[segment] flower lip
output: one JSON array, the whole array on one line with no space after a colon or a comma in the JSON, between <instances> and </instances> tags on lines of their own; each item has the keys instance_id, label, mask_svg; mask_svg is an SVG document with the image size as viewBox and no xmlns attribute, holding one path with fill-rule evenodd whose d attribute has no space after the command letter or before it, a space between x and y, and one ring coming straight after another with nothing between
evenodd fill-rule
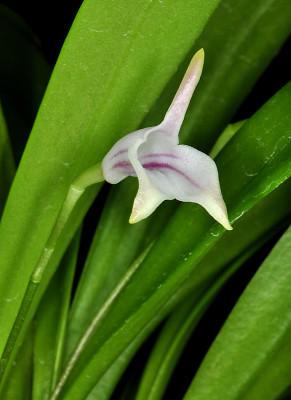
<instances>
[{"instance_id":1,"label":"flower lip","mask_svg":"<svg viewBox=\"0 0 291 400\"><path fill-rule=\"evenodd\" d=\"M137 176L139 183L139 188L134 203L132 213L130 217L130 222L135 223L147 217L165 200L175 199L182 201L195 202L201 205L220 223L227 229L232 229L229 223L226 209L220 189L217 169L213 160L205 154L189 146L183 145L178 145L179 141L178 134L193 92L199 81L203 66L204 58L204 52L202 48L194 56L162 123L155 127L144 128L125 136L117 142L105 157L102 163L104 178L111 183L117 183L129 176Z\"/></svg>"}]
</instances>

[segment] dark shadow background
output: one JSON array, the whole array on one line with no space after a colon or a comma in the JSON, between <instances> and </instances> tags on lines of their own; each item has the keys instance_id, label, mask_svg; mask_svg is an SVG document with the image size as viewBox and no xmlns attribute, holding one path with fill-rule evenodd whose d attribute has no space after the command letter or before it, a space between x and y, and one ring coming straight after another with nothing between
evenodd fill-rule
<instances>
[{"instance_id":1,"label":"dark shadow background","mask_svg":"<svg viewBox=\"0 0 291 400\"><path fill-rule=\"evenodd\" d=\"M39 2L28 0L24 1L10 0L1 0L0 3L8 7L22 17L38 37L40 40L43 51L49 63L53 66L55 63L64 41L77 12L82 3L82 0L58 1L54 0L50 1L39 1Z\"/></svg>"}]
</instances>

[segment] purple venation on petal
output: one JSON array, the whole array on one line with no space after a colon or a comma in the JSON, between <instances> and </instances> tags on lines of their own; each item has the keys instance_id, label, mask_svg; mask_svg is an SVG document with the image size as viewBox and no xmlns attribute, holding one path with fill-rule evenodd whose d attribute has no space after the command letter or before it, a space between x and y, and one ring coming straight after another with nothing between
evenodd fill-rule
<instances>
[{"instance_id":1,"label":"purple venation on petal","mask_svg":"<svg viewBox=\"0 0 291 400\"><path fill-rule=\"evenodd\" d=\"M200 187L196 182L191 179L191 178L181 171L177 169L171 165L166 163L150 162L148 163L146 163L142 164L143 167L148 170L157 170L165 168L176 172L181 175L188 181L193 185L197 187Z\"/></svg>"},{"instance_id":2,"label":"purple venation on petal","mask_svg":"<svg viewBox=\"0 0 291 400\"><path fill-rule=\"evenodd\" d=\"M113 165L113 168L120 167L128 167L130 166L131 168L131 163L128 161L120 161Z\"/></svg>"},{"instance_id":3,"label":"purple venation on petal","mask_svg":"<svg viewBox=\"0 0 291 400\"><path fill-rule=\"evenodd\" d=\"M114 154L111 158L112 159L122 154L127 153L128 153L128 149L124 149L122 150L121 150Z\"/></svg>"},{"instance_id":4,"label":"purple venation on petal","mask_svg":"<svg viewBox=\"0 0 291 400\"><path fill-rule=\"evenodd\" d=\"M179 159L179 157L173 154L163 153L154 153L150 154L144 155L140 157L142 159L143 158L160 157L165 157Z\"/></svg>"},{"instance_id":5,"label":"purple venation on petal","mask_svg":"<svg viewBox=\"0 0 291 400\"><path fill-rule=\"evenodd\" d=\"M126 161L121 161L114 164L112 168L123 168L126 172L128 175L132 176L136 176L135 170L133 168L130 162Z\"/></svg>"}]
</instances>

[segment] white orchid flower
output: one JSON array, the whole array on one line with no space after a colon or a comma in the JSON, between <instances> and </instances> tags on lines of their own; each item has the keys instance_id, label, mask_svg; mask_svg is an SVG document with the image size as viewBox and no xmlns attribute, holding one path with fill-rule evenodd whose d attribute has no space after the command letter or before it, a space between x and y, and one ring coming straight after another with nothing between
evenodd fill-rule
<instances>
[{"instance_id":1,"label":"white orchid flower","mask_svg":"<svg viewBox=\"0 0 291 400\"><path fill-rule=\"evenodd\" d=\"M198 84L202 71L204 59L204 52L202 48L194 56L188 68L180 86L161 124L156 126L138 130L125 136L115 144L102 161L102 168L104 179L110 183L115 184L130 176L136 176L139 181L139 188L134 203L129 222L134 224L147 217L165 200L176 199L185 202L192 202L197 203L204 207L210 215L227 229L231 230L232 228L228 220L226 207L222 197L216 164L209 156L196 149L186 145L179 145L179 131L194 90Z\"/></svg>"}]
</instances>

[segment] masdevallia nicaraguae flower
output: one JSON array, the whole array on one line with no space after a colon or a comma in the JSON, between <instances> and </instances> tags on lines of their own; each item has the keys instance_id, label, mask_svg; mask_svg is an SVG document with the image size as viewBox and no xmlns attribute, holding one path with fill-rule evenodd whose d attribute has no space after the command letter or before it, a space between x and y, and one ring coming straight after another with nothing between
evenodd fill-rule
<instances>
[{"instance_id":1,"label":"masdevallia nicaraguae flower","mask_svg":"<svg viewBox=\"0 0 291 400\"><path fill-rule=\"evenodd\" d=\"M14 345L24 321L23 315L27 315L37 290L63 230L72 211L87 187L104 179L114 184L119 182L128 176L137 176L139 181L139 188L133 206L130 222L135 223L147 217L165 200L177 199L181 201L198 203L204 207L208 212L212 216L227 229L232 229L228 220L226 208L220 190L217 168L213 160L205 154L189 146L179 144L179 131L194 90L200 78L203 66L204 54L202 49L194 55L176 95L161 124L136 131L127 135L116 143L102 161L100 169L100 163L89 168L74 180L70 186L66 197L36 266L33 270L20 308L21 312L17 316L4 350L5 358L3 366L5 370ZM66 380L56 387L55 394L61 388Z\"/></svg>"},{"instance_id":2,"label":"masdevallia nicaraguae flower","mask_svg":"<svg viewBox=\"0 0 291 400\"><path fill-rule=\"evenodd\" d=\"M204 52L202 48L193 57L180 86L162 122L158 126L141 129L127 135L118 141L111 149L102 161L102 168L104 179L110 183L115 184L129 176L136 176L139 181L139 188L134 203L129 222L133 224L147 217L165 200L176 199L185 202L195 202L204 207L210 215L227 229L232 229L228 220L226 207L221 192L216 164L209 156L198 150L186 145L179 145L179 131L193 93L201 76L204 59Z\"/></svg>"}]
</instances>

